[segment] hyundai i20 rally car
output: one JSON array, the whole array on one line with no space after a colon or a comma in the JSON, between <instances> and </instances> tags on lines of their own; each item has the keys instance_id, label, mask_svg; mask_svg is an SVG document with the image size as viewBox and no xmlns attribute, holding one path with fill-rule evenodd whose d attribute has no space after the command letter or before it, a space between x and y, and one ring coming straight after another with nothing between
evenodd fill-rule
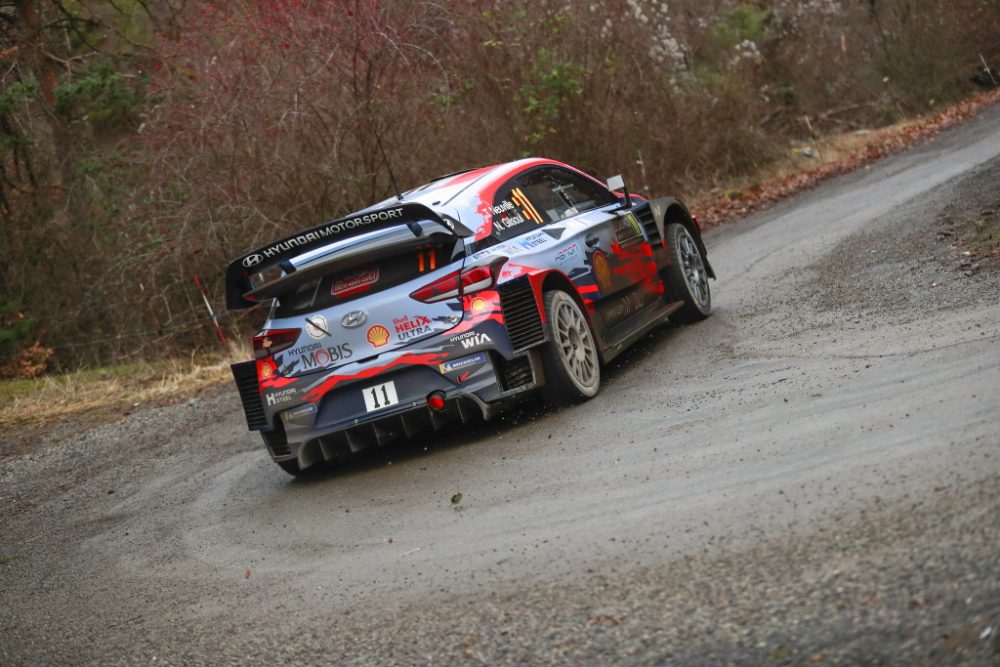
<instances>
[{"instance_id":1,"label":"hyundai i20 rally car","mask_svg":"<svg viewBox=\"0 0 1000 667\"><path fill-rule=\"evenodd\" d=\"M605 184L565 164L545 159L527 159L449 175L346 217L308 229L236 258L227 268L227 307L238 310L271 301L268 319L253 340L255 359L232 366L250 430L260 430L270 455L286 471L295 475L315 464L343 459L355 452L455 420L491 417L506 405L534 391L553 404L564 405L588 399L599 391L602 365L667 318L694 321L710 315L709 277L714 278L697 221L679 200L667 197L648 201L628 193L620 176Z\"/></svg>"}]
</instances>

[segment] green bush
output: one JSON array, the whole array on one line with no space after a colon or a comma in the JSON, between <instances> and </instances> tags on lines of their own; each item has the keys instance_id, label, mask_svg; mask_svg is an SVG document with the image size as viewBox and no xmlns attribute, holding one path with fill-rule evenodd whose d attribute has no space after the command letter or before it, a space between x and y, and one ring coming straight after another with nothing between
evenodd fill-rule
<instances>
[{"instance_id":1,"label":"green bush","mask_svg":"<svg viewBox=\"0 0 1000 667\"><path fill-rule=\"evenodd\" d=\"M108 63L102 62L88 67L70 81L58 86L55 91L55 111L67 119L85 118L97 129L110 130L129 126L133 123L144 101L145 79L128 81Z\"/></svg>"},{"instance_id":2,"label":"green bush","mask_svg":"<svg viewBox=\"0 0 1000 667\"><path fill-rule=\"evenodd\" d=\"M530 130L524 141L531 145L536 145L542 141L547 134L555 133L564 120L565 112L580 96L582 89L582 79L586 73L583 68L570 62L561 60L545 48L540 48L534 63L518 90L517 97L522 106L521 110L529 124Z\"/></svg>"},{"instance_id":3,"label":"green bush","mask_svg":"<svg viewBox=\"0 0 1000 667\"><path fill-rule=\"evenodd\" d=\"M0 117L9 115L18 107L34 99L38 88L37 82L34 77L30 77L22 81L16 81L7 87L0 95Z\"/></svg>"}]
</instances>

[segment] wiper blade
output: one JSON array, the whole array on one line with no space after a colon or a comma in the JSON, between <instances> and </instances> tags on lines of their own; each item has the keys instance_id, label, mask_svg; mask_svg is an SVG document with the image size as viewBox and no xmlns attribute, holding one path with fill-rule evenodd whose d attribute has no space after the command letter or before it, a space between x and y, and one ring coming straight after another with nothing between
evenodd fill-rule
<instances>
[{"instance_id":1,"label":"wiper blade","mask_svg":"<svg viewBox=\"0 0 1000 667\"><path fill-rule=\"evenodd\" d=\"M320 331L327 336L331 336L330 332L328 331L310 318L306 316L305 321L309 324Z\"/></svg>"}]
</instances>

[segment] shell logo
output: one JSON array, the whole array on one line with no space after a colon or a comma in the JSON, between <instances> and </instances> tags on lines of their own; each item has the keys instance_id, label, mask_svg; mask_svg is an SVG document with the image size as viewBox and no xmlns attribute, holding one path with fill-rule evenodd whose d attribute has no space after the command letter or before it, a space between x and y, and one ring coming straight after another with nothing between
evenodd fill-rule
<instances>
[{"instance_id":1,"label":"shell logo","mask_svg":"<svg viewBox=\"0 0 1000 667\"><path fill-rule=\"evenodd\" d=\"M593 254L591 262L598 285L602 292L609 292L611 285L611 271L607 259L603 253L598 251Z\"/></svg>"},{"instance_id":2,"label":"shell logo","mask_svg":"<svg viewBox=\"0 0 1000 667\"><path fill-rule=\"evenodd\" d=\"M487 300L481 297L476 297L471 304L471 310L476 313L482 313L488 308L488 304Z\"/></svg>"},{"instance_id":3,"label":"shell logo","mask_svg":"<svg viewBox=\"0 0 1000 667\"><path fill-rule=\"evenodd\" d=\"M367 330L367 341L374 347L381 347L387 343L390 335L389 330L385 327L381 325L374 325Z\"/></svg>"}]
</instances>

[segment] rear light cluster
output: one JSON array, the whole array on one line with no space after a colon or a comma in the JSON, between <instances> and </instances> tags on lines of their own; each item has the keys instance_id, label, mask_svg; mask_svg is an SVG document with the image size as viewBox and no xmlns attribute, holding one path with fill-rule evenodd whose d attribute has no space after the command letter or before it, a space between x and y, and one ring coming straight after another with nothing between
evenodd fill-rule
<instances>
[{"instance_id":1,"label":"rear light cluster","mask_svg":"<svg viewBox=\"0 0 1000 667\"><path fill-rule=\"evenodd\" d=\"M502 266L508 261L508 257L496 257L488 263L469 267L449 274L427 285L416 290L410 294L411 298L427 303L433 303L474 293L494 286L499 277Z\"/></svg>"},{"instance_id":2,"label":"rear light cluster","mask_svg":"<svg viewBox=\"0 0 1000 667\"><path fill-rule=\"evenodd\" d=\"M254 357L259 360L267 359L273 355L294 345L298 339L302 329L281 329L279 330L265 330L256 335L253 339Z\"/></svg>"}]
</instances>

